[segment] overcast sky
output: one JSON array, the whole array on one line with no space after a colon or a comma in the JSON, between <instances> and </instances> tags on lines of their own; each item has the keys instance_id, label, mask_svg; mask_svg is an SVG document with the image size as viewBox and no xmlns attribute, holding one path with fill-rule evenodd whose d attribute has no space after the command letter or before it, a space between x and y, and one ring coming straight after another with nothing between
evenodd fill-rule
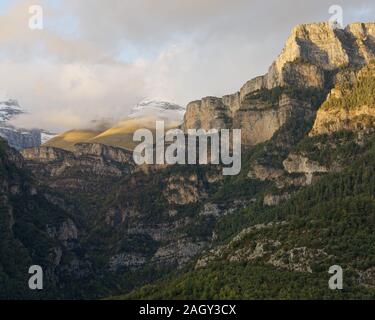
<instances>
[{"instance_id":1,"label":"overcast sky","mask_svg":"<svg viewBox=\"0 0 375 320\"><path fill-rule=\"evenodd\" d=\"M144 99L160 99L177 103L185 107L189 101L210 95L220 96L237 91L244 82L267 71L268 67L280 52L292 28L299 23L327 21L330 17L328 10L331 5L342 5L344 12L344 23L375 21L375 0L330 1L322 0L306 1L292 0L83 0L0 0L0 98L15 98L31 113L18 119L16 124L28 127L40 127L57 131L86 126L92 119L118 119L126 116L133 105ZM30 30L29 25L29 6L40 4L44 11L44 30Z\"/></svg>"}]
</instances>

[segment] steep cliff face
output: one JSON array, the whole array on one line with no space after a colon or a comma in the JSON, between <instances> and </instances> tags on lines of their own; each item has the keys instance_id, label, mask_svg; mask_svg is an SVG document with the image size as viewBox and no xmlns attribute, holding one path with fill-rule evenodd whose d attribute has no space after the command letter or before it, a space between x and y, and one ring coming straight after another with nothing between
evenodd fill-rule
<instances>
[{"instance_id":1,"label":"steep cliff face","mask_svg":"<svg viewBox=\"0 0 375 320\"><path fill-rule=\"evenodd\" d=\"M256 91L253 96L248 94L237 110L236 104L230 104L234 101L239 101L239 95L235 95L236 99L232 100L233 96L227 96L222 99L226 99L227 105L225 105L221 99L212 97L193 102L189 104L185 115L184 128L186 132L189 129L202 129L206 130L215 129L223 129L238 128L242 130L242 144L245 146L252 146L266 141L272 138L276 131L280 129L287 121L293 117L297 117L302 121L309 119L314 115L314 107L309 99L311 98L307 92L306 97L302 97L295 96L294 92L284 92L281 90L274 94L277 96L275 101L270 102L266 96L269 92L260 92ZM323 93L316 91L316 97L319 97Z\"/></svg>"},{"instance_id":2,"label":"steep cliff face","mask_svg":"<svg viewBox=\"0 0 375 320\"><path fill-rule=\"evenodd\" d=\"M223 99L218 98L214 97L207 97L200 100L189 103L187 107L187 111L184 118L184 129L201 129L208 130L214 128L218 128L222 129L231 127L231 123L230 119L231 115L231 107L227 105L225 105ZM233 101L229 98L227 102L229 104ZM234 105L232 109L235 109Z\"/></svg>"},{"instance_id":3,"label":"steep cliff face","mask_svg":"<svg viewBox=\"0 0 375 320\"><path fill-rule=\"evenodd\" d=\"M291 36L288 39L282 52L271 67L264 83L269 88L287 84L291 84L288 78L284 76L285 69L291 69L298 70L298 64L294 64L296 61L306 65L303 72L298 73L305 73L306 86L311 86L322 85L323 83L314 78L318 75L319 80L323 80L321 71L332 71L346 65L359 65L368 64L375 56L375 23L356 23L348 25L345 29L332 29L328 23L317 23L315 24L306 24L300 25L293 29ZM305 71L307 70L313 71L310 73Z\"/></svg>"},{"instance_id":4,"label":"steep cliff face","mask_svg":"<svg viewBox=\"0 0 375 320\"><path fill-rule=\"evenodd\" d=\"M358 131L371 131L375 126L375 63L370 63L358 72L346 77L340 77L341 81L333 88L326 101L318 111L315 123L310 135L313 136L324 134L330 134L341 130Z\"/></svg>"},{"instance_id":5,"label":"steep cliff face","mask_svg":"<svg viewBox=\"0 0 375 320\"><path fill-rule=\"evenodd\" d=\"M133 161L132 152L120 148L116 148L99 144L80 143L75 145L73 151L69 151L51 147L39 147L22 150L21 154L26 161L27 167L42 181L51 187L61 189L70 192L74 192L79 191L87 193L108 189L113 182L111 179L117 180L133 171L135 165ZM102 178L103 182L98 185L98 179Z\"/></svg>"},{"instance_id":6,"label":"steep cliff face","mask_svg":"<svg viewBox=\"0 0 375 320\"><path fill-rule=\"evenodd\" d=\"M315 75L318 75L319 80L323 80L321 71L332 71L349 64L354 65L362 65L370 62L375 56L375 47L374 43L375 35L375 23L357 23L349 25L344 29L334 29L327 23L318 23L316 24L310 24L300 25L294 28L282 52L271 67L266 77L265 84L267 88L286 85L291 85L294 77L289 75L294 73L297 77L302 74L305 81L305 86L309 87L325 84L316 79ZM297 61L302 62L303 68L293 62Z\"/></svg>"},{"instance_id":7,"label":"steep cliff face","mask_svg":"<svg viewBox=\"0 0 375 320\"><path fill-rule=\"evenodd\" d=\"M221 98L206 98L188 104L184 120L184 130L202 128L207 130L213 128L219 129L231 127L239 128L245 131L243 144L252 145L269 140L277 130L283 126L295 108L300 107L302 101L282 100L271 109L267 109L258 101L249 106L248 97L257 92L290 87L302 89L314 89L324 91L329 87L333 77L334 81L338 80L335 76L338 70L344 66L361 66L368 63L375 58L375 23L358 23L349 25L343 30L331 28L328 23L303 24L294 28L282 52L269 69L267 74L248 81L237 93Z\"/></svg>"},{"instance_id":8,"label":"steep cliff face","mask_svg":"<svg viewBox=\"0 0 375 320\"><path fill-rule=\"evenodd\" d=\"M52 164L56 166L63 165L71 167L76 166L81 168L85 166L98 167L93 164L102 165L103 169L109 167L114 167L121 165L134 165L132 152L124 149L107 146L100 144L79 143L74 146L73 152L51 147L40 147L25 149L21 151L23 157L30 162L42 163L45 165Z\"/></svg>"},{"instance_id":9,"label":"steep cliff face","mask_svg":"<svg viewBox=\"0 0 375 320\"><path fill-rule=\"evenodd\" d=\"M242 143L245 145L255 145L271 139L275 132L281 127L294 115L301 119L307 118L311 117L312 112L312 108L310 104L303 101L290 98L288 95L283 94L280 98L276 105L272 106L263 104L259 101L255 101L247 104L243 103L243 107L234 114L233 127L242 129Z\"/></svg>"}]
</instances>

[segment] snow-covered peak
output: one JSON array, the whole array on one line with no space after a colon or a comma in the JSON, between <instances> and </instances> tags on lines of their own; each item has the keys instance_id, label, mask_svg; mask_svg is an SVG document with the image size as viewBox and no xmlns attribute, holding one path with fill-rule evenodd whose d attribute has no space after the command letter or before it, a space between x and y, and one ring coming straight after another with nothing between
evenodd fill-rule
<instances>
[{"instance_id":1,"label":"snow-covered peak","mask_svg":"<svg viewBox=\"0 0 375 320\"><path fill-rule=\"evenodd\" d=\"M145 110L156 109L160 111L167 111L171 110L183 112L186 110L184 108L176 104L168 102L155 100L144 100L137 105L132 109L134 113L141 110Z\"/></svg>"},{"instance_id":2,"label":"snow-covered peak","mask_svg":"<svg viewBox=\"0 0 375 320\"><path fill-rule=\"evenodd\" d=\"M184 114L186 110L182 107L176 104L163 101L153 100L145 100L134 106L128 118L133 118L152 117L156 119L166 120L171 121L178 122L182 122Z\"/></svg>"},{"instance_id":3,"label":"snow-covered peak","mask_svg":"<svg viewBox=\"0 0 375 320\"><path fill-rule=\"evenodd\" d=\"M41 137L41 144L44 144L50 140L56 137L57 135L57 134L49 132L49 131L42 130L40 131Z\"/></svg>"},{"instance_id":4,"label":"snow-covered peak","mask_svg":"<svg viewBox=\"0 0 375 320\"><path fill-rule=\"evenodd\" d=\"M20 114L24 113L24 112L16 100L15 100L9 99L11 100L4 101L0 101L0 122L3 122L11 120L11 119Z\"/></svg>"}]
</instances>

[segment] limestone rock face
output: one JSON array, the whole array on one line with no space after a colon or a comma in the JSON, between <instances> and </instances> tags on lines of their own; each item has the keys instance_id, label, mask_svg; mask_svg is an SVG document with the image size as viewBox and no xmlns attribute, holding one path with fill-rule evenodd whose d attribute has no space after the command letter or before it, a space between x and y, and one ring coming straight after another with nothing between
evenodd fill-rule
<instances>
[{"instance_id":1,"label":"limestone rock face","mask_svg":"<svg viewBox=\"0 0 375 320\"><path fill-rule=\"evenodd\" d=\"M282 108L281 110L273 109L268 110L252 111L242 110L237 113L234 120L235 126L237 128L242 128L242 143L248 145L255 145L271 139L275 131L283 125L286 121L290 111L290 108Z\"/></svg>"},{"instance_id":2,"label":"limestone rock face","mask_svg":"<svg viewBox=\"0 0 375 320\"><path fill-rule=\"evenodd\" d=\"M158 265L177 265L178 268L182 267L183 265L197 255L203 248L205 244L204 242L193 242L188 239L182 239L175 243L159 248L152 259L152 262Z\"/></svg>"},{"instance_id":3,"label":"limestone rock face","mask_svg":"<svg viewBox=\"0 0 375 320\"><path fill-rule=\"evenodd\" d=\"M349 62L349 57L344 48L344 45L337 34L340 32L343 38L345 36L345 32L331 28L328 23L319 23L317 24L310 24L300 25L293 29L292 33L287 42L285 47L276 62L276 67L280 72L285 64L286 63L299 59L310 62L310 63L327 70L332 70Z\"/></svg>"},{"instance_id":4,"label":"limestone rock face","mask_svg":"<svg viewBox=\"0 0 375 320\"><path fill-rule=\"evenodd\" d=\"M287 159L283 162L283 164L286 170L290 173L303 173L312 174L318 172L327 172L329 171L326 167L322 166L315 162L307 158L302 155L296 154L290 154Z\"/></svg>"},{"instance_id":5,"label":"limestone rock face","mask_svg":"<svg viewBox=\"0 0 375 320\"><path fill-rule=\"evenodd\" d=\"M231 98L222 99L214 97L206 97L201 100L192 102L188 104L186 113L184 119L184 129L201 129L208 130L214 128L228 128L232 125L228 121L230 114L230 107L224 104L223 100L230 103Z\"/></svg>"},{"instance_id":6,"label":"limestone rock face","mask_svg":"<svg viewBox=\"0 0 375 320\"><path fill-rule=\"evenodd\" d=\"M375 23L354 23L347 26L345 30L349 35L349 41L352 40L354 44L354 47L356 50L354 55L348 55L352 62L356 63L360 63L363 61L367 63L374 59L374 55L375 53L374 49L375 43Z\"/></svg>"},{"instance_id":7,"label":"limestone rock face","mask_svg":"<svg viewBox=\"0 0 375 320\"><path fill-rule=\"evenodd\" d=\"M61 149L45 146L22 150L21 153L25 161L25 166L44 181L52 188L60 188L64 190L84 190L87 192L93 192L98 189L96 177L120 177L134 171L136 166L132 157L132 152L120 148L116 148L99 144L76 144L73 152Z\"/></svg>"},{"instance_id":8,"label":"limestone rock face","mask_svg":"<svg viewBox=\"0 0 375 320\"><path fill-rule=\"evenodd\" d=\"M260 103L249 107L246 97L250 94L263 89L268 90L278 87L311 88L326 89L331 80L326 75L328 71L334 74L334 82L343 80L344 78L353 80L353 73L349 71L345 74L341 73L335 76L338 70L344 66L360 66L370 63L375 57L375 23L357 23L349 25L344 29L334 29L327 23L301 24L294 28L281 53L269 69L267 74L255 78L245 83L239 92L220 98L210 97L197 101L191 102L187 107L183 126L184 130L201 128L207 130L212 129L235 128L244 130L243 145L254 145L266 141L271 138L276 131L286 123L300 103L281 103L274 108L266 108Z\"/></svg>"},{"instance_id":9,"label":"limestone rock face","mask_svg":"<svg viewBox=\"0 0 375 320\"><path fill-rule=\"evenodd\" d=\"M275 132L279 129L293 116L297 115L302 118L311 117L312 114L311 105L305 103L291 98L286 95L282 95L277 105L273 106L268 103L257 101L252 102L244 101L240 104L240 108L236 109L232 103L232 111L222 101L233 101L226 97L221 100L217 98L205 98L201 101L192 102L188 106L185 118L184 129L202 129L206 130L215 129L219 130L223 129L236 128L242 129L242 144L251 146L271 139ZM239 93L238 98L241 98Z\"/></svg>"},{"instance_id":10,"label":"limestone rock face","mask_svg":"<svg viewBox=\"0 0 375 320\"><path fill-rule=\"evenodd\" d=\"M375 100L374 96L375 84L375 63L370 63L356 73L353 71L338 75L337 78L340 80L327 97L326 101L318 111L316 119L313 128L310 133L310 136L329 134L342 130L355 131L372 131L375 127Z\"/></svg>"},{"instance_id":11,"label":"limestone rock face","mask_svg":"<svg viewBox=\"0 0 375 320\"><path fill-rule=\"evenodd\" d=\"M263 88L266 86L266 77L264 76L260 76L250 80L244 84L240 91L240 96L241 102L243 102L246 96L250 93L254 92Z\"/></svg>"},{"instance_id":12,"label":"limestone rock face","mask_svg":"<svg viewBox=\"0 0 375 320\"><path fill-rule=\"evenodd\" d=\"M311 136L324 134L328 134L342 130L356 131L367 130L372 130L372 128L375 128L375 108L368 106L364 106L351 110L342 109L336 110L320 110L318 113L317 119L314 125L314 127L310 134Z\"/></svg>"},{"instance_id":13,"label":"limestone rock face","mask_svg":"<svg viewBox=\"0 0 375 320\"><path fill-rule=\"evenodd\" d=\"M227 95L222 98L222 101L225 107L229 108L232 114L238 110L240 109L241 103L241 96L240 92L236 92L235 94Z\"/></svg>"},{"instance_id":14,"label":"limestone rock face","mask_svg":"<svg viewBox=\"0 0 375 320\"><path fill-rule=\"evenodd\" d=\"M374 58L375 54L374 38L375 38L375 23L357 23L349 25L344 29L334 29L327 23L315 23L313 24L306 24L300 25L294 28L282 52L275 63L276 70L280 75L286 63L298 60L307 62L324 70L334 70L349 63L356 64L363 64L368 63Z\"/></svg>"},{"instance_id":15,"label":"limestone rock face","mask_svg":"<svg viewBox=\"0 0 375 320\"><path fill-rule=\"evenodd\" d=\"M281 268L292 271L310 273L312 273L312 266L315 261L324 260L324 258L328 257L327 253L321 249L315 249L304 247L300 247L298 248L294 248L290 250L284 250L282 249L275 253L277 254L272 255L269 261L270 264L276 267Z\"/></svg>"},{"instance_id":16,"label":"limestone rock face","mask_svg":"<svg viewBox=\"0 0 375 320\"><path fill-rule=\"evenodd\" d=\"M68 151L52 147L39 147L21 150L21 154L25 160L54 165L58 166L59 163L63 163L69 166L73 166L78 163L82 164L90 162L95 162L105 164L117 163L118 164L132 164L132 152L124 149L107 146L100 144L93 144L84 143L80 144L76 144L73 152Z\"/></svg>"},{"instance_id":17,"label":"limestone rock face","mask_svg":"<svg viewBox=\"0 0 375 320\"><path fill-rule=\"evenodd\" d=\"M306 24L300 25L294 28L282 52L271 67L266 77L265 85L268 89L280 85L294 85L293 79L301 82L305 80L305 86L320 87L324 81L324 77L321 71L332 71L349 64L354 65L359 65L368 64L371 60L375 58L375 23L357 23L349 25L344 29L334 29L327 23L317 23L315 24ZM290 76L290 74L298 75L296 77ZM313 74L317 75L316 79Z\"/></svg>"},{"instance_id":18,"label":"limestone rock face","mask_svg":"<svg viewBox=\"0 0 375 320\"><path fill-rule=\"evenodd\" d=\"M43 162L50 162L58 160L62 158L68 157L72 154L69 152L67 152L61 149L54 148L50 147L36 147L34 148L30 148L22 150L21 153L25 160L33 160L38 159L38 161Z\"/></svg>"},{"instance_id":19,"label":"limestone rock face","mask_svg":"<svg viewBox=\"0 0 375 320\"><path fill-rule=\"evenodd\" d=\"M270 87L279 86L294 86L300 88L316 87L317 88L324 88L325 82L324 71L315 65L307 63L299 62L289 62L284 65L281 75L282 75L279 83L271 84Z\"/></svg>"},{"instance_id":20,"label":"limestone rock face","mask_svg":"<svg viewBox=\"0 0 375 320\"><path fill-rule=\"evenodd\" d=\"M291 153L288 157L283 163L285 170L289 173L304 173L306 176L306 184L309 185L313 182L314 174L317 173L326 173L331 171L328 167L323 166L316 162L309 159L303 155Z\"/></svg>"},{"instance_id":21,"label":"limestone rock face","mask_svg":"<svg viewBox=\"0 0 375 320\"><path fill-rule=\"evenodd\" d=\"M256 106L245 106L235 113L233 123L233 128L242 128L242 144L247 145L255 145L271 139L275 132L279 129L294 115L298 115L299 118L306 118L311 116L311 106L290 98L284 95L280 100L278 105L274 107L261 106L261 104L257 104Z\"/></svg>"},{"instance_id":22,"label":"limestone rock face","mask_svg":"<svg viewBox=\"0 0 375 320\"><path fill-rule=\"evenodd\" d=\"M129 151L122 148L111 147L106 145L101 144L85 143L80 143L75 145L75 149L74 154L79 157L80 156L90 155L94 156L101 157L106 160L108 160L120 163L132 163L132 151Z\"/></svg>"}]
</instances>

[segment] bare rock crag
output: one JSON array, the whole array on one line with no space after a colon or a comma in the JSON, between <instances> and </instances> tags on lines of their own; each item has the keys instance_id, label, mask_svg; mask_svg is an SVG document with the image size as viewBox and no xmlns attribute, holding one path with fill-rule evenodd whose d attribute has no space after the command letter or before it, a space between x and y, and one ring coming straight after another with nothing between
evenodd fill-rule
<instances>
[{"instance_id":1,"label":"bare rock crag","mask_svg":"<svg viewBox=\"0 0 375 320\"><path fill-rule=\"evenodd\" d=\"M193 129L210 129L237 128L243 130L243 144L251 146L269 140L278 129L283 126L293 113L295 109L309 107L286 96L282 97L278 104L271 106L263 105L263 101L253 101L249 104L249 95L262 90L269 90L279 87L313 88L323 90L327 88L331 76L336 74L340 69L346 66L363 66L375 59L375 23L354 23L349 25L344 29L333 29L329 23L302 24L294 28L281 53L271 66L265 75L254 78L243 85L239 92L219 98L215 97L207 97L188 104L183 126L184 130ZM306 116L312 116L307 111Z\"/></svg>"}]
</instances>

